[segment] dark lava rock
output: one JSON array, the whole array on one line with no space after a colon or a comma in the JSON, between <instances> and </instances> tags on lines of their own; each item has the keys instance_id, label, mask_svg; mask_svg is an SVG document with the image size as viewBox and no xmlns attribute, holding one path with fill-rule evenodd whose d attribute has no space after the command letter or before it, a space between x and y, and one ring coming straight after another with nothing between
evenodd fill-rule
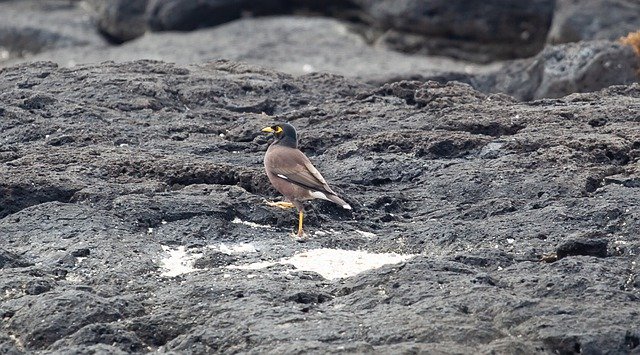
<instances>
[{"instance_id":1,"label":"dark lava rock","mask_svg":"<svg viewBox=\"0 0 640 355\"><path fill-rule=\"evenodd\" d=\"M401 1L389 0L355 0L366 14L372 25L386 31L378 41L386 46L403 52L442 55L482 62L489 62L497 59L520 58L534 55L543 47L553 15L554 0L517 1L505 0L495 0L479 2L471 2L463 0L435 0L423 1L405 0Z\"/></svg>"},{"instance_id":2,"label":"dark lava rock","mask_svg":"<svg viewBox=\"0 0 640 355\"><path fill-rule=\"evenodd\" d=\"M607 257L607 252L608 240L596 238L572 238L564 242L556 248L556 252L558 259L560 259L569 256L586 256Z\"/></svg>"},{"instance_id":3,"label":"dark lava rock","mask_svg":"<svg viewBox=\"0 0 640 355\"><path fill-rule=\"evenodd\" d=\"M31 60L42 60L53 61L63 66L71 66L81 63L92 63L108 60L119 62L152 58L181 64L202 63L224 58L247 62L297 75L311 74L317 72L329 72L376 83L399 80L416 76L437 77L442 81L487 72L496 66L485 66L438 57L427 57L374 48L352 29L350 24L330 18L293 16L243 18L220 26L188 32L152 32L134 41L130 41L118 46L92 46L80 47L73 51L63 50L53 50L30 57ZM256 113L269 112L270 100L250 104ZM17 59L7 63L15 63Z\"/></svg>"},{"instance_id":4,"label":"dark lava rock","mask_svg":"<svg viewBox=\"0 0 640 355\"><path fill-rule=\"evenodd\" d=\"M96 21L96 25L99 31L111 41L117 43L121 43L141 36L147 30L147 18L146 13L148 0L119 0L111 1L89 0L86 2L91 10Z\"/></svg>"},{"instance_id":5,"label":"dark lava rock","mask_svg":"<svg viewBox=\"0 0 640 355\"><path fill-rule=\"evenodd\" d=\"M640 29L640 5L637 1L621 0L556 0L556 5L552 23L548 38L549 43L557 43L576 42L584 40L595 40L602 39L615 40Z\"/></svg>"},{"instance_id":6,"label":"dark lava rock","mask_svg":"<svg viewBox=\"0 0 640 355\"><path fill-rule=\"evenodd\" d=\"M285 1L279 0L262 1L258 2L251 1L223 0L157 0L109 1L87 0L98 29L111 41L119 44L142 36L147 30L154 31L190 31L195 29L216 26L251 14L252 16L285 13L289 7Z\"/></svg>"},{"instance_id":7,"label":"dark lava rock","mask_svg":"<svg viewBox=\"0 0 640 355\"><path fill-rule=\"evenodd\" d=\"M20 58L51 50L77 48L89 45L99 46L105 43L96 32L89 16L74 1L56 0L21 0L0 2L0 63L6 60Z\"/></svg>"},{"instance_id":8,"label":"dark lava rock","mask_svg":"<svg viewBox=\"0 0 640 355\"><path fill-rule=\"evenodd\" d=\"M99 1L27 0L0 2L0 62L5 66L27 61L46 60L72 67L80 63L94 63L110 60L121 62L149 58L182 64L201 63L224 58L242 61L297 75L328 71L377 85L405 80L436 81L442 83L457 80L485 93L504 93L521 100L559 97L576 92L588 92L637 81L638 60L631 50L612 41L637 26L638 4L626 1L559 2L553 26L569 34L549 35L548 47L543 46L555 2L551 0L521 1L495 0L477 5L462 1L392 1L318 2L303 0L287 1L275 0L264 2L215 0L199 1L147 0L125 1ZM267 98L235 109L243 112L274 113L273 100ZM47 93L23 97L25 107L36 110L53 103ZM117 103L132 110L146 107L160 109L159 101L150 99L144 102ZM69 135L57 135L46 144L61 145L72 143L74 138ZM28 89L38 84L40 77L19 82L19 88ZM94 22L100 32L118 45L110 45L93 30ZM480 64L500 58L521 58L527 59ZM194 30L190 32L146 32L150 30ZM423 54L438 54L467 60L459 60ZM176 132L172 139L184 139L184 134ZM321 14L331 17L309 17L304 14ZM0 106L0 117L10 115ZM579 42L561 45L550 45L574 40ZM574 31L586 33L573 36Z\"/></svg>"},{"instance_id":9,"label":"dark lava rock","mask_svg":"<svg viewBox=\"0 0 640 355\"><path fill-rule=\"evenodd\" d=\"M86 347L98 344L103 344L108 345L125 353L139 353L148 350L143 342L139 339L135 333L124 329L123 325L119 325L112 323L94 323L83 327L72 335L53 344L52 349L58 349L65 352L71 347L75 346L86 351Z\"/></svg>"},{"instance_id":10,"label":"dark lava rock","mask_svg":"<svg viewBox=\"0 0 640 355\"><path fill-rule=\"evenodd\" d=\"M20 256L8 251L4 249L0 249L0 269L5 268L24 267L29 265L28 263L21 260Z\"/></svg>"},{"instance_id":11,"label":"dark lava rock","mask_svg":"<svg viewBox=\"0 0 640 355\"><path fill-rule=\"evenodd\" d=\"M636 83L558 98L520 102L506 95L481 93L468 84L409 81L374 85L331 74L312 73L296 76L224 59L196 66L145 60L63 68L44 61L0 68L0 224L2 272L0 279L0 352L110 353L157 352L194 353L230 352L263 353L565 353L626 353L638 351L640 232L637 179L640 156L640 86ZM263 174L262 159L268 143L259 128L281 121L291 122L299 129L301 148L336 189L354 206L353 214L341 214L330 203L309 202L305 227L310 236L306 243L297 243L289 237L296 224L296 213L267 207L263 201L278 198ZM281 263L292 257L332 266L310 252L330 248L406 255L407 260L336 279L317 270ZM538 261L553 250L568 255L550 264ZM347 262L333 271L353 271Z\"/></svg>"},{"instance_id":12,"label":"dark lava rock","mask_svg":"<svg viewBox=\"0 0 640 355\"><path fill-rule=\"evenodd\" d=\"M150 28L157 31L168 30L192 30L198 28L215 26L238 18L249 13L253 15L258 15L284 13L285 7L285 1L279 0L260 1L216 0L150 0L147 13Z\"/></svg>"},{"instance_id":13,"label":"dark lava rock","mask_svg":"<svg viewBox=\"0 0 640 355\"><path fill-rule=\"evenodd\" d=\"M349 31L348 27L335 20L316 18L279 17L272 18L242 19L219 27L187 33L151 33L135 41L118 46L105 48L85 47L73 52L65 51L53 51L41 53L33 58L53 60L65 65L81 62L98 62L106 59L117 61L153 57L184 64L211 60L219 56L237 59L273 68L297 75L319 71L333 72L375 84L399 81L406 78L423 81L434 80L442 83L452 80L464 82L485 93L505 93L522 100L564 96L574 92L596 91L612 85L636 82L639 62L631 47L608 41L581 42L547 47L535 57L496 65L482 66L431 57L412 56L391 51L376 50ZM269 97L234 108L240 112L273 113L275 102ZM23 105L35 109L52 103L50 95L42 93L34 96L26 90ZM131 110L143 108L160 109L161 101L150 98L140 102L117 103ZM55 135L48 144L56 145L67 144L75 138L69 135ZM41 79L34 78L19 84L26 89L37 84ZM413 97L409 101L426 101L430 97ZM173 139L181 139L181 132L176 132ZM408 95L416 96L409 88ZM307 46L311 42L319 42L313 46ZM245 140L255 138L244 135Z\"/></svg>"},{"instance_id":14,"label":"dark lava rock","mask_svg":"<svg viewBox=\"0 0 640 355\"><path fill-rule=\"evenodd\" d=\"M530 59L515 61L506 65L501 71L501 75L491 74L476 82L477 88L484 91L508 93L522 100L526 100L561 97L576 92L587 92L599 90L612 85L633 83L638 81L638 70L640 70L640 60L631 47L608 41L584 41L582 42L546 47L541 53Z\"/></svg>"},{"instance_id":15,"label":"dark lava rock","mask_svg":"<svg viewBox=\"0 0 640 355\"><path fill-rule=\"evenodd\" d=\"M203 1L191 0L186 1L172 0L153 0L150 5L150 27L154 30L192 30L201 27L209 27L221 24L239 18L241 14L241 5L242 1L226 0L207 0Z\"/></svg>"}]
</instances>

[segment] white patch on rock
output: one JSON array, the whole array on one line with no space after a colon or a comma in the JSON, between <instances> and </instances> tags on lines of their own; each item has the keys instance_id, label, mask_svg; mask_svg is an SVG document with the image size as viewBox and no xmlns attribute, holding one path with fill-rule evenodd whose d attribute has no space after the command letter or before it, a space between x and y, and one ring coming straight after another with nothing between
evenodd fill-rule
<instances>
[{"instance_id":1,"label":"white patch on rock","mask_svg":"<svg viewBox=\"0 0 640 355\"><path fill-rule=\"evenodd\" d=\"M241 254L254 253L258 251L252 244L248 243L243 243L228 245L221 243L218 248L220 252L231 255L232 254Z\"/></svg>"},{"instance_id":2,"label":"white patch on rock","mask_svg":"<svg viewBox=\"0 0 640 355\"><path fill-rule=\"evenodd\" d=\"M243 265L233 265L227 267L232 269L255 270L272 266L276 264L289 264L300 270L316 272L325 278L330 280L350 277L365 271L375 269L388 264L395 264L405 261L414 257L414 255L405 255L393 253L371 253L364 251L358 251L322 248L320 249L314 249L300 253L288 258L284 258L277 262L261 262Z\"/></svg>"},{"instance_id":3,"label":"white patch on rock","mask_svg":"<svg viewBox=\"0 0 640 355\"><path fill-rule=\"evenodd\" d=\"M186 250L184 246L180 246L174 249L168 246L163 245L162 248L168 255L164 258L160 260L160 265L164 270L161 275L168 277L173 277L199 270L193 267L194 261L202 256L202 253L191 253Z\"/></svg>"},{"instance_id":4,"label":"white patch on rock","mask_svg":"<svg viewBox=\"0 0 640 355\"><path fill-rule=\"evenodd\" d=\"M65 280L71 283L75 283L78 284L83 282L82 278L78 275L74 273L69 273L65 276Z\"/></svg>"},{"instance_id":5,"label":"white patch on rock","mask_svg":"<svg viewBox=\"0 0 640 355\"><path fill-rule=\"evenodd\" d=\"M243 224L249 226L253 228L271 228L271 226L267 225L263 225L252 222L246 221L242 221L240 218L236 217L231 221L231 223L238 224Z\"/></svg>"},{"instance_id":6,"label":"white patch on rock","mask_svg":"<svg viewBox=\"0 0 640 355\"><path fill-rule=\"evenodd\" d=\"M358 230L355 231L364 237L368 238L372 238L376 237L376 234L372 233L373 232L369 232Z\"/></svg>"}]
</instances>

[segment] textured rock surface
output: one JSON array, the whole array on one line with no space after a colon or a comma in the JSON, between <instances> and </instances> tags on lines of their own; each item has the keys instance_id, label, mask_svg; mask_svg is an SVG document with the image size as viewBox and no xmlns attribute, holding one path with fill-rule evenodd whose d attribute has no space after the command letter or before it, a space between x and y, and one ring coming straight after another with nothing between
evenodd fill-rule
<instances>
[{"instance_id":1,"label":"textured rock surface","mask_svg":"<svg viewBox=\"0 0 640 355\"><path fill-rule=\"evenodd\" d=\"M372 26L388 31L378 41L378 43L403 52L450 56L475 61L486 62L499 59L521 58L534 55L543 47L553 15L554 0L515 1L507 0L494 0L479 2L460 0L356 0Z\"/></svg>"},{"instance_id":2,"label":"textured rock surface","mask_svg":"<svg viewBox=\"0 0 640 355\"><path fill-rule=\"evenodd\" d=\"M195 66L143 61L67 68L41 62L0 69L0 268L0 350L8 352L56 351L61 353L174 351L180 353L230 352L287 353L314 352L560 353L637 352L640 336L638 331L640 202L640 86L615 86L600 92L520 103L508 96L483 94L464 84L408 81L373 86L330 74L311 74L298 77L227 61ZM355 209L348 215L323 202L311 202L306 226L311 240L302 244L290 240L296 214L267 207L262 200L276 197L262 173L261 159L268 142L258 129L276 121L290 121L300 129L302 148ZM406 262L335 280L280 264L258 270L229 269L224 266L276 260L319 247L416 255ZM163 261L171 250L183 250L193 258L195 271L172 277L163 275ZM256 249L231 254L225 247L247 242Z\"/></svg>"},{"instance_id":3,"label":"textured rock surface","mask_svg":"<svg viewBox=\"0 0 640 355\"><path fill-rule=\"evenodd\" d=\"M583 40L599 40L604 39L615 40L640 29L640 2L632 0L556 0L556 9L549 35L548 41L552 43L558 43L575 42Z\"/></svg>"},{"instance_id":4,"label":"textured rock surface","mask_svg":"<svg viewBox=\"0 0 640 355\"><path fill-rule=\"evenodd\" d=\"M5 60L26 57L43 52L63 48L67 51L73 51L73 49L89 45L96 47L104 45L104 39L96 32L88 14L84 11L74 2L59 0L49 0L45 1L33 0L0 2L0 64Z\"/></svg>"},{"instance_id":5,"label":"textured rock surface","mask_svg":"<svg viewBox=\"0 0 640 355\"><path fill-rule=\"evenodd\" d=\"M148 0L114 0L110 1L92 0L86 0L87 7L95 20L96 26L101 33L112 42L120 43L134 39L144 34L148 27L147 22L147 6Z\"/></svg>"},{"instance_id":6,"label":"textured rock surface","mask_svg":"<svg viewBox=\"0 0 640 355\"><path fill-rule=\"evenodd\" d=\"M517 1L507 0L494 0L477 3L460 0L405 0L401 1L373 0L340 1L276 0L263 1L231 0L165 0L103 1L87 0L93 8L98 27L111 39L122 42L142 36L145 29L156 31L186 31L219 25L242 17L291 14L318 14L347 20L361 25L362 33L371 41L402 52L435 55L445 55L480 62L487 62L499 59L521 58L533 55L543 47L553 16L554 0Z\"/></svg>"},{"instance_id":7,"label":"textured rock surface","mask_svg":"<svg viewBox=\"0 0 640 355\"><path fill-rule=\"evenodd\" d=\"M603 41L586 41L546 47L542 52L533 58L508 63L498 71L485 75L481 75L471 78L471 82L476 88L486 92L498 92L507 93L523 100L561 97L572 93L596 91L613 85L634 83L638 81L638 74L640 70L640 60L631 47L614 42L601 40Z\"/></svg>"},{"instance_id":8,"label":"textured rock surface","mask_svg":"<svg viewBox=\"0 0 640 355\"><path fill-rule=\"evenodd\" d=\"M165 30L192 30L198 28L216 26L242 17L244 12L248 15L281 14L285 12L285 1L279 0L260 1L232 0L151 0L147 9L149 25L152 30L160 31Z\"/></svg>"},{"instance_id":9,"label":"textured rock surface","mask_svg":"<svg viewBox=\"0 0 640 355\"><path fill-rule=\"evenodd\" d=\"M325 71L376 82L419 75L446 77L453 73L463 74L483 73L498 66L481 66L439 57L426 57L373 48L361 37L352 31L348 25L335 19L294 17L286 16L243 19L213 28L185 33L149 33L137 40L113 47L86 47L71 51L66 50L52 51L31 57L30 60L50 60L66 66L81 62L88 63L110 60L119 62L140 59L153 59L185 64L210 61L222 58L239 60L276 69L297 75L319 71Z\"/></svg>"},{"instance_id":10,"label":"textured rock surface","mask_svg":"<svg viewBox=\"0 0 640 355\"><path fill-rule=\"evenodd\" d=\"M0 5L0 18L5 27L0 26L0 65L6 66L36 60L51 61L70 67L80 63L95 63L107 60L118 62L143 59L152 59L183 64L200 63L225 58L262 66L295 75L317 72L330 72L376 85L403 80L462 81L485 93L505 93L521 100L559 97L576 92L596 91L609 86L636 82L639 62L630 49L611 41L582 41L570 44L548 46L531 58L483 65L442 57L402 53L374 43L381 34L380 29L388 30L382 37L411 42L417 35L450 51L458 51L460 43L472 53L483 55L490 53L488 60L497 52L481 48L485 46L522 52L515 56L533 55L541 48L551 4L548 0L524 3L495 0L479 8L456 1L404 1L400 3L383 1L361 1L348 5L334 1L320 6L317 2L303 0L284 3L277 0L267 2L201 1L146 0L126 1L94 1L72 2L51 0L47 1L10 1ZM225 23L247 12L254 15L291 12L300 13L304 10L341 18L291 16L249 17ZM95 15L97 28L112 41L125 43L117 46L108 44L92 29L94 25L81 5ZM190 32L145 32L148 28L180 30L210 26L216 23L222 25ZM345 21L352 18L366 19L371 26ZM465 16L450 17L462 7L466 8ZM621 23L632 27L634 22L622 18ZM34 25L33 17L44 19ZM433 38L445 38L442 44Z\"/></svg>"},{"instance_id":11,"label":"textured rock surface","mask_svg":"<svg viewBox=\"0 0 640 355\"><path fill-rule=\"evenodd\" d=\"M236 353L628 353L640 350L639 311L640 87L636 82L639 63L631 48L609 41L588 41L548 46L532 58L484 65L438 57L404 54L388 48L421 52L429 50L478 61L504 56L535 55L547 33L550 1L510 2L494 0L480 8L458 1L270 1L266 2L142 0L138 1L0 1L0 329L0 353ZM351 214L319 200L309 204L305 227L311 238L304 244L289 238L297 220L294 212L274 209L263 203L278 197L263 174L262 159L268 141L259 128L281 121L290 121L300 130L302 147L333 186L355 208ZM635 2L586 1L583 7L563 0L558 5L549 42L597 38L614 39L634 23ZM364 261L381 261L386 254L364 257L363 253L397 253L394 263L359 273ZM240 20L187 33L147 32L151 30L185 30L219 24L243 16ZM334 19L294 16L290 14L327 14ZM341 255L351 258L332 265L326 258ZM100 31L119 46L107 44L94 28ZM249 17L269 13L288 13L278 17ZM83 9L93 10L95 24Z\"/></svg>"},{"instance_id":12,"label":"textured rock surface","mask_svg":"<svg viewBox=\"0 0 640 355\"><path fill-rule=\"evenodd\" d=\"M29 58L33 60L53 60L65 66L83 62L96 62L111 60L118 62L147 58L184 64L228 58L268 67L296 75L319 71L336 73L374 84L410 79L446 81L455 80L465 82L484 92L491 93L502 92L523 100L561 96L576 92L594 91L616 84L626 84L637 81L637 72L640 62L629 47L606 41L583 42L548 47L540 54L530 59L486 65L479 65L444 58L409 55L370 46L348 26L337 20L325 18L275 17L269 18L244 19L214 28L186 33L150 33L137 40L113 47L84 46L72 51L65 49L49 51Z\"/></svg>"}]
</instances>

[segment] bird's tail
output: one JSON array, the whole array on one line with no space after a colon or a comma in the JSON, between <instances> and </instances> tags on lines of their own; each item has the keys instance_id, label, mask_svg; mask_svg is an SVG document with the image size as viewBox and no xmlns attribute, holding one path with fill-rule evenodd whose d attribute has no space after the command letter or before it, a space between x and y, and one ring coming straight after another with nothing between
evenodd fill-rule
<instances>
[{"instance_id":1,"label":"bird's tail","mask_svg":"<svg viewBox=\"0 0 640 355\"><path fill-rule=\"evenodd\" d=\"M342 199L336 195L328 194L327 196L328 200L329 200L339 205L343 208L349 210L353 209L352 208L351 206Z\"/></svg>"}]
</instances>

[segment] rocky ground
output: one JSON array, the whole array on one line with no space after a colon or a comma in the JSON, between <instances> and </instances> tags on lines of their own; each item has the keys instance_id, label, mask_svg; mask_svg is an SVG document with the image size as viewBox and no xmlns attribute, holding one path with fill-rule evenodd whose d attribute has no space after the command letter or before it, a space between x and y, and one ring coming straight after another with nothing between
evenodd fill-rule
<instances>
[{"instance_id":1,"label":"rocky ground","mask_svg":"<svg viewBox=\"0 0 640 355\"><path fill-rule=\"evenodd\" d=\"M49 11L74 14L78 22L63 21L67 39L29 54L8 51L0 74L0 353L233 353L631 353L640 350L640 209L640 85L634 83L638 62L632 48L602 37L561 44L561 25L549 24L554 41L532 57L484 64L460 59L424 57L425 47L411 54L377 47L348 31L342 20L287 16L246 19L188 33L152 32L116 47L94 33L79 34L91 21L77 2L51 1ZM297 214L266 206L265 201L279 198L264 175L261 159L270 140L259 131L263 126L287 121L299 128L301 148L354 210L349 213L321 200L308 203L307 242L292 240ZM304 35L276 42L272 30L243 49L250 55L210 61L209 49L239 51L238 46L217 44L198 55L186 44L239 33L281 28L286 23ZM310 51L289 58L267 45L303 48L305 28L313 31L334 22L317 47L338 45L333 62L320 60ZM23 26L19 16L43 9L31 2L0 1L0 7L15 9L12 28ZM138 60L154 41L165 43L166 52L155 60ZM393 23L381 8L364 1L362 7ZM83 64L104 57L116 62ZM264 48L265 63L247 57L256 57ZM57 63L32 60L58 58ZM172 1L153 1L157 7ZM555 8L577 10L567 4Z\"/></svg>"}]
</instances>

